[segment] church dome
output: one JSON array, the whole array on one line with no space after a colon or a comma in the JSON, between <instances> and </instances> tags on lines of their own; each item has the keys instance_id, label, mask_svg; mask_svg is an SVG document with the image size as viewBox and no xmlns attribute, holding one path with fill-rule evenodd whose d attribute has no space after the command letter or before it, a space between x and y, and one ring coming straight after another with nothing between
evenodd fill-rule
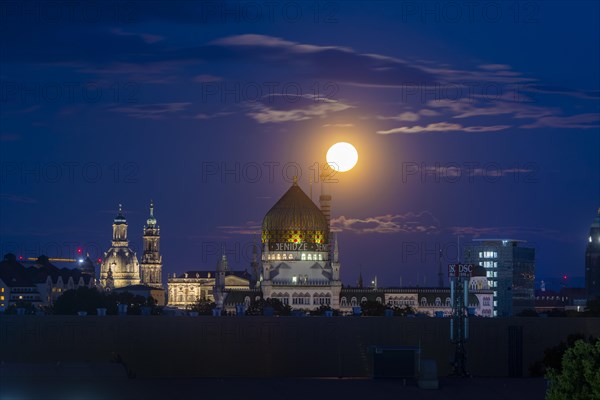
<instances>
[{"instance_id":1,"label":"church dome","mask_svg":"<svg viewBox=\"0 0 600 400\"><path fill-rule=\"evenodd\" d=\"M132 280L140 280L139 271L139 263L135 252L133 252L129 247L111 247L105 254L101 268L102 274L106 274L109 268L111 271L115 280L119 279Z\"/></svg>"},{"instance_id":2,"label":"church dome","mask_svg":"<svg viewBox=\"0 0 600 400\"><path fill-rule=\"evenodd\" d=\"M298 185L295 180L293 184L289 189L269 211L264 218L262 226L262 239L263 243L283 243L287 242L296 243L327 243L329 227L326 219L324 215L311 199L306 195Z\"/></svg>"}]
</instances>

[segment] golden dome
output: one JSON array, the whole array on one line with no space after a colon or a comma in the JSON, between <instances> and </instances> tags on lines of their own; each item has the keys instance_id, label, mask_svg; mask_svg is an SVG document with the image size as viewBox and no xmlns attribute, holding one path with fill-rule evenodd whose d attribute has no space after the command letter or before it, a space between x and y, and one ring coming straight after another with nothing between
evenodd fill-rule
<instances>
[{"instance_id":1,"label":"golden dome","mask_svg":"<svg viewBox=\"0 0 600 400\"><path fill-rule=\"evenodd\" d=\"M269 211L264 218L262 226L262 242L279 243L289 242L294 243L328 243L328 233L329 229L327 221L324 215L311 199L306 195L295 181L290 188Z\"/></svg>"}]
</instances>

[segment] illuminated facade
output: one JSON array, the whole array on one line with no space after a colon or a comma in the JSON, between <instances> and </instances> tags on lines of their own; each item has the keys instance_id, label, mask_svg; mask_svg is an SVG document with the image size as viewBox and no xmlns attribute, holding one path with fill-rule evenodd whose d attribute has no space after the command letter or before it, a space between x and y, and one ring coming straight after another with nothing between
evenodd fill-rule
<instances>
[{"instance_id":1,"label":"illuminated facade","mask_svg":"<svg viewBox=\"0 0 600 400\"><path fill-rule=\"evenodd\" d=\"M125 218L122 213L122 208L120 204L117 217L114 219L112 245L104 255L101 265L100 274L100 285L105 288L117 288L130 285L135 285L140 284L140 268L136 253L130 248L127 236L127 223Z\"/></svg>"},{"instance_id":2,"label":"illuminated facade","mask_svg":"<svg viewBox=\"0 0 600 400\"><path fill-rule=\"evenodd\" d=\"M338 309L341 288L339 252L336 238L331 252L329 224L326 214L302 191L295 179L293 184L265 216L262 226L262 265L259 283L263 298L274 298L295 309L313 309L325 304ZM329 203L327 202L327 214L329 214Z\"/></svg>"},{"instance_id":3,"label":"illuminated facade","mask_svg":"<svg viewBox=\"0 0 600 400\"><path fill-rule=\"evenodd\" d=\"M162 257L160 253L160 229L154 216L154 205L151 201L150 208L150 215L147 220L147 224L144 228L143 241L143 253L141 263L141 282L151 287L162 288Z\"/></svg>"},{"instance_id":4,"label":"illuminated facade","mask_svg":"<svg viewBox=\"0 0 600 400\"><path fill-rule=\"evenodd\" d=\"M534 306L535 249L520 245L525 241L506 239L477 239L465 249L465 258L467 262L484 267L489 286L493 293L494 316L508 316L517 314L524 310L532 310Z\"/></svg>"},{"instance_id":5,"label":"illuminated facade","mask_svg":"<svg viewBox=\"0 0 600 400\"><path fill-rule=\"evenodd\" d=\"M588 299L591 300L600 297L600 208L590 228L587 246L586 245L585 262L585 283Z\"/></svg>"},{"instance_id":6,"label":"illuminated facade","mask_svg":"<svg viewBox=\"0 0 600 400\"><path fill-rule=\"evenodd\" d=\"M128 226L120 204L117 217L114 219L112 245L104 254L100 270L100 286L106 290L141 284L155 288L162 289L162 257L160 253L160 231L154 213L154 203L150 204L150 215L144 228L143 242L144 248L142 258L142 264L140 265L135 251L130 248L127 233Z\"/></svg>"}]
</instances>

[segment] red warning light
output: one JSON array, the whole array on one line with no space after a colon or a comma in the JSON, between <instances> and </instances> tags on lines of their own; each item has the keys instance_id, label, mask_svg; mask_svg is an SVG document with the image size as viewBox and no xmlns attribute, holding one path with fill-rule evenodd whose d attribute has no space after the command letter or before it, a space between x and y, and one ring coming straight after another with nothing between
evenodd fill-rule
<instances>
[{"instance_id":1,"label":"red warning light","mask_svg":"<svg viewBox=\"0 0 600 400\"><path fill-rule=\"evenodd\" d=\"M77 251L78 254L81 254L82 253L82 249L80 248L78 248Z\"/></svg>"},{"instance_id":2,"label":"red warning light","mask_svg":"<svg viewBox=\"0 0 600 400\"><path fill-rule=\"evenodd\" d=\"M100 258L98 258L97 261L98 263L102 263L102 259Z\"/></svg>"},{"instance_id":3,"label":"red warning light","mask_svg":"<svg viewBox=\"0 0 600 400\"><path fill-rule=\"evenodd\" d=\"M565 275L567 274L563 275L563 280L567 280L567 275Z\"/></svg>"},{"instance_id":4,"label":"red warning light","mask_svg":"<svg viewBox=\"0 0 600 400\"><path fill-rule=\"evenodd\" d=\"M19 256L19 260L23 260L24 257L23 256Z\"/></svg>"}]
</instances>

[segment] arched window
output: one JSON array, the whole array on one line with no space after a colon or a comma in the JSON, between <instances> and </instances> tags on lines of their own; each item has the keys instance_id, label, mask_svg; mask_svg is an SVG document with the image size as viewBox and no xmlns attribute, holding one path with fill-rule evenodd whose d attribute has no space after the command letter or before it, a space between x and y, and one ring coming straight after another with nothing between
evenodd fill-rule
<instances>
[{"instance_id":1,"label":"arched window","mask_svg":"<svg viewBox=\"0 0 600 400\"><path fill-rule=\"evenodd\" d=\"M301 260L306 260L306 255L307 254L303 253L301 255Z\"/></svg>"},{"instance_id":2,"label":"arched window","mask_svg":"<svg viewBox=\"0 0 600 400\"><path fill-rule=\"evenodd\" d=\"M249 296L246 296L244 299L244 304L246 307L250 306L251 302L251 300Z\"/></svg>"},{"instance_id":3,"label":"arched window","mask_svg":"<svg viewBox=\"0 0 600 400\"><path fill-rule=\"evenodd\" d=\"M277 256L277 260L281 260L281 254L278 253Z\"/></svg>"},{"instance_id":4,"label":"arched window","mask_svg":"<svg viewBox=\"0 0 600 400\"><path fill-rule=\"evenodd\" d=\"M351 306L353 307L357 306L357 299L356 297L352 297L351 300Z\"/></svg>"},{"instance_id":5,"label":"arched window","mask_svg":"<svg viewBox=\"0 0 600 400\"><path fill-rule=\"evenodd\" d=\"M310 252L307 257L308 260L312 260L312 255Z\"/></svg>"},{"instance_id":6,"label":"arched window","mask_svg":"<svg viewBox=\"0 0 600 400\"><path fill-rule=\"evenodd\" d=\"M367 300L367 298L366 297L362 297L361 299L361 303L364 302L368 301Z\"/></svg>"},{"instance_id":7,"label":"arched window","mask_svg":"<svg viewBox=\"0 0 600 400\"><path fill-rule=\"evenodd\" d=\"M381 297L377 297L376 300L378 303L382 303L382 301Z\"/></svg>"},{"instance_id":8,"label":"arched window","mask_svg":"<svg viewBox=\"0 0 600 400\"><path fill-rule=\"evenodd\" d=\"M427 304L427 299L424 297L422 297L421 300L421 306L426 306Z\"/></svg>"},{"instance_id":9,"label":"arched window","mask_svg":"<svg viewBox=\"0 0 600 400\"><path fill-rule=\"evenodd\" d=\"M445 300L446 307L451 307L451 298L447 297Z\"/></svg>"},{"instance_id":10,"label":"arched window","mask_svg":"<svg viewBox=\"0 0 600 400\"><path fill-rule=\"evenodd\" d=\"M286 260L287 258L286 254L283 254L282 257L283 260Z\"/></svg>"},{"instance_id":11,"label":"arched window","mask_svg":"<svg viewBox=\"0 0 600 400\"><path fill-rule=\"evenodd\" d=\"M347 299L346 297L342 297L341 300L340 306L343 307L347 307Z\"/></svg>"},{"instance_id":12,"label":"arched window","mask_svg":"<svg viewBox=\"0 0 600 400\"><path fill-rule=\"evenodd\" d=\"M288 260L293 260L293 254L289 254L288 256Z\"/></svg>"},{"instance_id":13,"label":"arched window","mask_svg":"<svg viewBox=\"0 0 600 400\"><path fill-rule=\"evenodd\" d=\"M435 305L436 307L440 307L441 305L441 298L437 297L435 300Z\"/></svg>"}]
</instances>

